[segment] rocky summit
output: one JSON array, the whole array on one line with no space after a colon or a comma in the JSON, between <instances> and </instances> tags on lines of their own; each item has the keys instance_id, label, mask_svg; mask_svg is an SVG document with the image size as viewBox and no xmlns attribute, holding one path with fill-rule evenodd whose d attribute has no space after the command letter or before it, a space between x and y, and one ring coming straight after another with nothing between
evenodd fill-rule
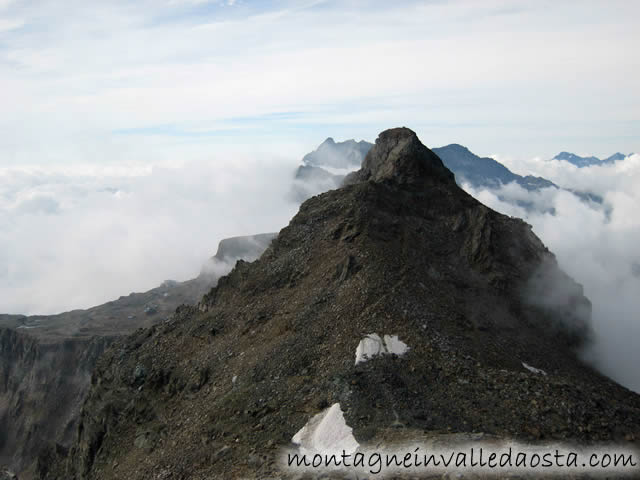
<instances>
[{"instance_id":1,"label":"rocky summit","mask_svg":"<svg viewBox=\"0 0 640 480\"><path fill-rule=\"evenodd\" d=\"M193 307L180 307L169 320L116 342L98 361L71 448L53 448L41 455L38 464L39 476L50 479L192 479L281 478L289 475L277 460L282 448L313 442L317 428L325 428L344 438L349 447L379 444L397 437L418 439L448 437L513 439L526 442L568 439L581 444L613 441L636 445L640 437L640 397L594 371L578 359L577 349L589 340L590 304L579 285L560 270L554 257L523 221L494 212L461 190L439 158L408 128L383 131L366 157L361 170L347 177L344 187L308 199L260 258L251 263L242 261Z\"/></svg>"}]
</instances>

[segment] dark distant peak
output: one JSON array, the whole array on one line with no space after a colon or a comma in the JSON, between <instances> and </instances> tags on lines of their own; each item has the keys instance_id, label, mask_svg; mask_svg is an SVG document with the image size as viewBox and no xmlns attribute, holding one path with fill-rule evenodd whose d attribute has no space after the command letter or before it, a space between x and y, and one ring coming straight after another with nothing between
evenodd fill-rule
<instances>
[{"instance_id":1,"label":"dark distant peak","mask_svg":"<svg viewBox=\"0 0 640 480\"><path fill-rule=\"evenodd\" d=\"M445 166L454 173L459 184L468 184L475 188L498 188L503 185L514 182L529 191L550 187L556 187L553 183L543 178L530 176L524 177L513 172L493 158L487 157L480 157L462 145L456 144L451 144L440 148L434 148L433 152L441 158Z\"/></svg>"},{"instance_id":2,"label":"dark distant peak","mask_svg":"<svg viewBox=\"0 0 640 480\"><path fill-rule=\"evenodd\" d=\"M628 156L620 152L617 152L604 160L604 162L608 163L612 163L621 160L623 160Z\"/></svg>"},{"instance_id":3,"label":"dark distant peak","mask_svg":"<svg viewBox=\"0 0 640 480\"><path fill-rule=\"evenodd\" d=\"M564 151L556 155L553 159L555 160L566 161L580 168L599 164L603 162L600 159L594 156L586 157L582 157L578 155L568 152Z\"/></svg>"},{"instance_id":4,"label":"dark distant peak","mask_svg":"<svg viewBox=\"0 0 640 480\"><path fill-rule=\"evenodd\" d=\"M328 137L321 145L335 145L335 141L334 140L332 137Z\"/></svg>"},{"instance_id":5,"label":"dark distant peak","mask_svg":"<svg viewBox=\"0 0 640 480\"><path fill-rule=\"evenodd\" d=\"M443 147L434 148L433 150L437 155L441 157L447 167L451 169L450 165L447 165L447 161L443 156L455 156L459 160L465 160L469 161L471 160L480 159L480 157L473 153L466 147L462 145L458 144L450 144Z\"/></svg>"},{"instance_id":6,"label":"dark distant peak","mask_svg":"<svg viewBox=\"0 0 640 480\"><path fill-rule=\"evenodd\" d=\"M602 160L594 156L586 157L582 157L569 152L562 152L554 157L554 160L559 160L566 161L580 168L585 167L614 163L621 160L624 160L628 155L618 152Z\"/></svg>"},{"instance_id":7,"label":"dark distant peak","mask_svg":"<svg viewBox=\"0 0 640 480\"><path fill-rule=\"evenodd\" d=\"M558 154L555 158L559 160L566 160L579 159L586 160L588 159L599 160L598 158L594 156L588 157L583 157L570 152L563 151Z\"/></svg>"},{"instance_id":8,"label":"dark distant peak","mask_svg":"<svg viewBox=\"0 0 640 480\"><path fill-rule=\"evenodd\" d=\"M553 159L570 161L578 159L581 160L594 160L599 161L598 157L593 156L589 157L583 157L570 152L563 151L554 157L555 158Z\"/></svg>"},{"instance_id":9,"label":"dark distant peak","mask_svg":"<svg viewBox=\"0 0 640 480\"><path fill-rule=\"evenodd\" d=\"M454 176L444 165L439 157L421 143L415 132L405 127L390 129L382 132L378 137L374 146L367 154L360 170L348 176L344 183L356 183L364 181L384 182L388 181L400 184L422 184L445 183L455 184Z\"/></svg>"},{"instance_id":10,"label":"dark distant peak","mask_svg":"<svg viewBox=\"0 0 640 480\"><path fill-rule=\"evenodd\" d=\"M449 149L453 151L455 151L466 152L471 153L469 149L468 148L464 146L459 144L454 143L438 148L445 149Z\"/></svg>"},{"instance_id":11,"label":"dark distant peak","mask_svg":"<svg viewBox=\"0 0 640 480\"><path fill-rule=\"evenodd\" d=\"M568 160L572 158L577 157L578 156L569 152L564 151L562 152L561 152L554 157L554 159L561 160Z\"/></svg>"}]
</instances>

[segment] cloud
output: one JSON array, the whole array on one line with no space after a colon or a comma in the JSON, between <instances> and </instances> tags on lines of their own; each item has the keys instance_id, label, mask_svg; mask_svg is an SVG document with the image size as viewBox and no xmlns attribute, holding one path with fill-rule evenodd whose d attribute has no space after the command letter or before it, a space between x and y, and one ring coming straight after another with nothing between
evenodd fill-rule
<instances>
[{"instance_id":1,"label":"cloud","mask_svg":"<svg viewBox=\"0 0 640 480\"><path fill-rule=\"evenodd\" d=\"M586 296L593 302L593 322L595 333L595 343L585 354L598 368L627 387L640 392L640 374L636 366L640 364L640 351L637 347L637 341L640 336L640 322L637 317L640 310L640 276L636 273L640 255L636 246L640 243L640 218L637 214L640 196L637 186L640 182L640 155L635 155L612 165L579 169L561 162L522 161L518 164L527 171L543 174L556 183L597 193L603 196L606 208L583 202L564 190L549 189L530 195L515 184L496 190L475 191L467 186L466 189L484 203L501 212L523 218L532 224L534 231L556 255L562 268L584 286ZM537 207L555 207L555 214L526 211L510 202L525 197L534 202Z\"/></svg>"},{"instance_id":2,"label":"cloud","mask_svg":"<svg viewBox=\"0 0 640 480\"><path fill-rule=\"evenodd\" d=\"M253 158L229 158L211 157L205 161L159 166L109 168L81 167L27 169L13 168L0 169L0 310L4 313L43 314L93 306L129 293L153 288L166 279L185 280L197 276L206 260L215 253L218 241L228 236L277 231L286 225L298 206L286 199L296 162L271 157Z\"/></svg>"},{"instance_id":3,"label":"cloud","mask_svg":"<svg viewBox=\"0 0 640 480\"><path fill-rule=\"evenodd\" d=\"M4 33L0 48L0 100L4 114L0 121L0 150L6 163L89 162L88 152L74 147L83 141L119 160L136 158L114 148L122 129L147 129L159 125L173 125L184 131L216 126L209 137L164 139L173 147L198 142L219 148L218 141L244 135L244 142L262 142L266 136L288 139L302 136L310 145L329 135L374 138L378 132L393 125L410 125L431 145L455 142L474 145L479 152L500 148L508 151L591 148L631 151L638 148L635 132L640 104L636 82L640 65L625 53L639 41L633 20L640 13L635 2L616 3L615 8L592 2L579 10L570 2L514 2L457 0L448 2L397 1L303 2L237 2L229 9L226 1L196 0L86 3L74 0L64 3L47 0L7 4L6 17L24 20L24 27ZM308 112L295 120L268 116L282 111ZM226 128L236 118L258 118L259 122ZM150 141L147 148L161 154L162 146Z\"/></svg>"},{"instance_id":4,"label":"cloud","mask_svg":"<svg viewBox=\"0 0 640 480\"><path fill-rule=\"evenodd\" d=\"M24 21L23 20L15 19L4 19L0 18L0 33L20 28L24 25Z\"/></svg>"}]
</instances>

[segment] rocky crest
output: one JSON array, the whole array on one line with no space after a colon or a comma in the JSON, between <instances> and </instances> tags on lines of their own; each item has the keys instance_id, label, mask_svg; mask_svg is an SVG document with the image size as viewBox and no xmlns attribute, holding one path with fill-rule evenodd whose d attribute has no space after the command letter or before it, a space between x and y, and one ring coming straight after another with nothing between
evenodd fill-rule
<instances>
[{"instance_id":1,"label":"rocky crest","mask_svg":"<svg viewBox=\"0 0 640 480\"><path fill-rule=\"evenodd\" d=\"M431 150L442 160L445 167L453 172L459 185L467 184L476 189L499 189L503 186L514 182L527 191L532 192L548 188L562 189L547 179L530 175L523 176L513 172L492 158L477 156L462 145L451 144ZM330 173L321 162L324 157L321 153L326 144L334 145L331 157L331 165L340 169L352 169L355 165L360 166L366 154L374 145L363 141L358 142L357 154L348 146L356 144L352 141L336 143L329 139L315 151L305 157L305 162L312 160L316 163L306 163L298 168L294 181L294 187L290 195L294 199L300 202L316 194L339 187L344 179L343 175ZM603 198L591 192L584 192L569 188L565 188L583 201L590 203L603 204ZM514 203L528 210L536 209L534 202L519 199ZM626 158L623 154L616 154L601 162L611 162ZM509 202L515 202L499 193L499 199ZM555 159L567 159L562 156L571 154L561 154ZM359 162L355 164L356 158L360 158ZM551 209L548 213L555 213Z\"/></svg>"},{"instance_id":2,"label":"rocky crest","mask_svg":"<svg viewBox=\"0 0 640 480\"><path fill-rule=\"evenodd\" d=\"M38 455L47 455L47 448L64 452L74 438L82 404L89 387L91 375L98 358L115 339L132 333L139 328L145 328L163 322L180 304L195 305L216 282L219 276L227 273L238 259L254 260L264 251L275 234L260 234L251 236L224 239L219 243L217 252L198 278L183 282L166 281L162 285L147 292L131 294L86 310L77 310L49 316L0 315L0 473L6 465L23 480L33 477Z\"/></svg>"},{"instance_id":3,"label":"rocky crest","mask_svg":"<svg viewBox=\"0 0 640 480\"><path fill-rule=\"evenodd\" d=\"M376 141L374 148L370 150L364 160L360 170L347 176L344 184L350 184L370 180L375 182L390 181L395 183L422 187L435 184L455 184L454 175L443 164L440 158L420 142L416 134L408 128L396 128L382 132Z\"/></svg>"},{"instance_id":4,"label":"rocky crest","mask_svg":"<svg viewBox=\"0 0 640 480\"><path fill-rule=\"evenodd\" d=\"M338 402L358 444L377 444L401 429L405 438L468 435L528 440L617 441L636 442L640 435L640 397L592 370L578 359L573 348L588 340L590 305L580 286L559 269L554 257L523 221L493 212L462 191L438 158L408 128L384 131L358 171L344 187L309 199L258 260L238 263L195 307L180 307L168 322L133 334L110 348L98 362L70 452L52 451L41 457L38 468L42 479L157 479L266 478L284 475L275 459L310 419ZM384 355L356 364L355 357L363 339L384 339Z\"/></svg>"},{"instance_id":5,"label":"rocky crest","mask_svg":"<svg viewBox=\"0 0 640 480\"><path fill-rule=\"evenodd\" d=\"M264 252L271 242L278 235L275 233L260 234L227 238L220 241L216 253L203 267L199 278L205 279L213 275L215 280L223 274L228 272L239 258L248 262L257 259ZM199 296L196 301L200 299L201 295Z\"/></svg>"}]
</instances>

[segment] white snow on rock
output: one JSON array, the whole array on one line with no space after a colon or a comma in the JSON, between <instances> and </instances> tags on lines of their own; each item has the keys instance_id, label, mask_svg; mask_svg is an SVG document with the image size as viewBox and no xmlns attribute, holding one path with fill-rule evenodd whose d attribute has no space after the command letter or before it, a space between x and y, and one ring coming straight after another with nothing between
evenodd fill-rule
<instances>
[{"instance_id":1,"label":"white snow on rock","mask_svg":"<svg viewBox=\"0 0 640 480\"><path fill-rule=\"evenodd\" d=\"M384 350L384 346L381 338L377 334L373 333L368 335L361 340L358 345L356 351L356 357L355 364L365 361L374 356L381 354Z\"/></svg>"},{"instance_id":2,"label":"white snow on rock","mask_svg":"<svg viewBox=\"0 0 640 480\"><path fill-rule=\"evenodd\" d=\"M391 354L402 355L408 351L409 347L404 342L400 341L397 335L388 336L390 335L384 335L384 342L386 347L387 353Z\"/></svg>"},{"instance_id":3,"label":"white snow on rock","mask_svg":"<svg viewBox=\"0 0 640 480\"><path fill-rule=\"evenodd\" d=\"M339 403L335 403L330 407L311 418L304 427L297 432L292 439L292 442L299 445L302 451L312 452L325 454L341 454L343 450L350 455L355 452L359 446L352 433L352 428L347 425Z\"/></svg>"},{"instance_id":4,"label":"white snow on rock","mask_svg":"<svg viewBox=\"0 0 640 480\"><path fill-rule=\"evenodd\" d=\"M408 351L409 347L399 339L397 335L384 335L383 340L375 332L366 336L360 341L356 350L356 357L355 364L366 361L371 358L377 355L390 354L402 355Z\"/></svg>"},{"instance_id":5,"label":"white snow on rock","mask_svg":"<svg viewBox=\"0 0 640 480\"><path fill-rule=\"evenodd\" d=\"M533 367L524 362L522 362L523 367L532 372L537 374L541 374L546 376L547 374L544 370Z\"/></svg>"}]
</instances>

